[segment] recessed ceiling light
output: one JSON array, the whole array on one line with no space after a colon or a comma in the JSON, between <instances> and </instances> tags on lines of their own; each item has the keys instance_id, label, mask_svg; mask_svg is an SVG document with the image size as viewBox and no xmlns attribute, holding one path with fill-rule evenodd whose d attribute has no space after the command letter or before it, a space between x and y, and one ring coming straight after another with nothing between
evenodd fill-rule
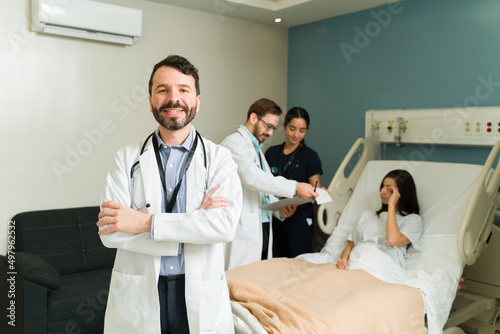
<instances>
[{"instance_id":1,"label":"recessed ceiling light","mask_svg":"<svg viewBox=\"0 0 500 334\"><path fill-rule=\"evenodd\" d=\"M274 22L278 23L282 22L282 19L280 18L276 18L275 17Z\"/></svg>"},{"instance_id":2,"label":"recessed ceiling light","mask_svg":"<svg viewBox=\"0 0 500 334\"><path fill-rule=\"evenodd\" d=\"M273 11L281 10L287 8L291 7L307 2L312 1L310 0L254 0L226 0L226 1L234 3L241 5L241 4Z\"/></svg>"}]
</instances>

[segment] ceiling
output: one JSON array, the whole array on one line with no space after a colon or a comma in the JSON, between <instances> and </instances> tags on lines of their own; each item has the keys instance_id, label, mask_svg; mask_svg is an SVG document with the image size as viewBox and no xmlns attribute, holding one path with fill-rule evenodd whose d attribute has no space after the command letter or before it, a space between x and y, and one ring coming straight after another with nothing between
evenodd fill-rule
<instances>
[{"instance_id":1,"label":"ceiling","mask_svg":"<svg viewBox=\"0 0 500 334\"><path fill-rule=\"evenodd\" d=\"M400 0L149 0L152 1L217 14L222 21L226 17L232 17L273 24L278 24L284 27L290 27L308 23L332 17L359 11L398 1ZM282 19L282 23L275 23L274 19L278 17Z\"/></svg>"}]
</instances>

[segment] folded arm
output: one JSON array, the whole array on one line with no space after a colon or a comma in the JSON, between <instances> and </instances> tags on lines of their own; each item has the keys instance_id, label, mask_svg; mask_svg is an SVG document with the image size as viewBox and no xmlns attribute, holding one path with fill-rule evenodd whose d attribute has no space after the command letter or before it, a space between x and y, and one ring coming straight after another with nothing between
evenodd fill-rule
<instances>
[{"instance_id":1,"label":"folded arm","mask_svg":"<svg viewBox=\"0 0 500 334\"><path fill-rule=\"evenodd\" d=\"M102 242L106 247L123 249L131 251L153 255L175 255L177 251L179 242L194 243L210 243L225 242L233 238L237 223L241 210L241 185L236 170L236 166L231 159L229 152L216 156L217 160L212 167L212 173L209 173L209 184L211 188L199 205L198 209L188 213L156 213L154 218L155 228L155 238L151 239L151 214L137 211L131 208L131 198L127 171L131 168L125 162L125 153L121 151L118 155L114 167L108 175L106 191L98 225ZM193 191L203 191L201 188Z\"/></svg>"},{"instance_id":2,"label":"folded arm","mask_svg":"<svg viewBox=\"0 0 500 334\"><path fill-rule=\"evenodd\" d=\"M106 201L101 204L102 209L98 216L99 220L96 225L100 227L107 225L97 233L102 236L115 231L133 234L138 234L147 232L151 232L152 214L144 213L133 209L125 205L112 201ZM230 201L224 197L212 197L213 193L220 187L216 186L207 193L199 209L206 210L223 208L229 205Z\"/></svg>"}]
</instances>

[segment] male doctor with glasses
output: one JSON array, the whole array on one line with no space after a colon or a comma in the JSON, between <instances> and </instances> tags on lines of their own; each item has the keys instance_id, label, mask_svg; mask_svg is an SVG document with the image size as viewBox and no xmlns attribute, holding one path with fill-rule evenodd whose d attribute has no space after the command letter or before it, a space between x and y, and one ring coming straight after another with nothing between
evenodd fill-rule
<instances>
[{"instance_id":1,"label":"male doctor with glasses","mask_svg":"<svg viewBox=\"0 0 500 334\"><path fill-rule=\"evenodd\" d=\"M274 196L291 198L296 195L302 198L309 198L318 196L313 186L308 183L293 181L280 176L273 176L261 148L265 140L272 135L277 128L282 110L275 102L262 97L251 105L247 114L247 119L245 125L240 125L236 132L225 138L220 144L231 151L234 160L238 166L238 171L243 191L243 205L242 212L233 241L226 244L225 249L225 265L227 270L272 257L271 212L260 208L261 206L277 200ZM282 218L290 217L295 211L296 205L282 207L279 213Z\"/></svg>"}]
</instances>

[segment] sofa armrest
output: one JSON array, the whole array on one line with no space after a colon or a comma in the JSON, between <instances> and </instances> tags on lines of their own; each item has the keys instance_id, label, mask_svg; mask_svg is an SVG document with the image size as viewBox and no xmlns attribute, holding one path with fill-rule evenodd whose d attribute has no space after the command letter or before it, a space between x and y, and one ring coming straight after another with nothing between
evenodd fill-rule
<instances>
[{"instance_id":1,"label":"sofa armrest","mask_svg":"<svg viewBox=\"0 0 500 334\"><path fill-rule=\"evenodd\" d=\"M59 289L62 283L62 279L58 271L51 265L41 258L33 254L19 251L15 253L15 271L26 280L39 284L48 288L56 290ZM7 267L9 258L5 257L3 262Z\"/></svg>"}]
</instances>

